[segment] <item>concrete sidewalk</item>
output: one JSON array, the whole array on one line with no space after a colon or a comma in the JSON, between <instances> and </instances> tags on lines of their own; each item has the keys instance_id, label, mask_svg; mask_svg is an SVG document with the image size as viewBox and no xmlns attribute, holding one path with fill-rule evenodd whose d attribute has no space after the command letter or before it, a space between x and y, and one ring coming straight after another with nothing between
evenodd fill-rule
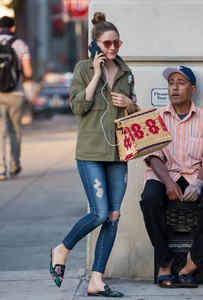
<instances>
[{"instance_id":1,"label":"concrete sidewalk","mask_svg":"<svg viewBox=\"0 0 203 300\"><path fill-rule=\"evenodd\" d=\"M88 281L84 277L84 269L73 269L66 270L65 278L61 287L57 288L50 278L48 273L48 269L33 270L22 272L24 271L14 271L0 272L0 299L9 300L20 300L24 299L35 300L66 300L98 299L98 297L88 297L86 294L86 290ZM146 300L155 300L159 299L172 300L186 300L190 299L195 300L202 300L203 294L203 289L202 285L197 289L162 289L157 286L151 281L147 281L132 279L110 279L105 281L115 290L121 291L126 295L121 299Z\"/></svg>"},{"instance_id":2,"label":"concrete sidewalk","mask_svg":"<svg viewBox=\"0 0 203 300\"><path fill-rule=\"evenodd\" d=\"M64 281L60 289L56 287L49 274L49 255L50 249L59 243L76 220L85 213L87 204L82 186L76 168L74 157L76 132L57 132L52 134L33 135L27 134L23 138L22 156L23 170L19 177L0 183L0 299L7 300L48 300L95 299L99 297L87 297L86 293L87 281L85 277L85 257L86 243L85 239L78 243L69 256ZM123 299L146 300L165 299L184 300L189 299L200 300L203 296L203 284L197 289L161 289L151 281L146 281L135 279L107 279L106 283L125 294Z\"/></svg>"}]
</instances>

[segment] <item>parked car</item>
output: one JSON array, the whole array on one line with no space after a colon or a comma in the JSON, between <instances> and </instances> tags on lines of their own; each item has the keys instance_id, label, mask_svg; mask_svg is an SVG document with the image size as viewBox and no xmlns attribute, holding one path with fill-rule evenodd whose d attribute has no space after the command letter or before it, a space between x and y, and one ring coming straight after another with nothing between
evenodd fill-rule
<instances>
[{"instance_id":1,"label":"parked car","mask_svg":"<svg viewBox=\"0 0 203 300\"><path fill-rule=\"evenodd\" d=\"M41 82L39 90L36 95L32 102L32 111L33 117L38 116L42 116L49 117L53 115L53 114L62 113L67 113L71 112L71 110L69 102L70 88L71 80L72 77L69 76L69 80L60 80L62 81L56 80L44 80ZM54 77L52 76L52 78L56 78Z\"/></svg>"}]
</instances>

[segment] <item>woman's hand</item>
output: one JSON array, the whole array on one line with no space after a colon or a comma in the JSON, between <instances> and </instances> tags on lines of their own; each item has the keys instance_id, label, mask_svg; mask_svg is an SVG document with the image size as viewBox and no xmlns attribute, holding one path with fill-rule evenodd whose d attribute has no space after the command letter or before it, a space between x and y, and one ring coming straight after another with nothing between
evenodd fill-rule
<instances>
[{"instance_id":1,"label":"woman's hand","mask_svg":"<svg viewBox=\"0 0 203 300\"><path fill-rule=\"evenodd\" d=\"M101 65L106 59L106 58L103 53L97 54L97 51L93 61L94 73L94 75L87 87L86 90L85 100L88 101L92 101L92 98L94 95L97 85L102 73Z\"/></svg>"},{"instance_id":2,"label":"woman's hand","mask_svg":"<svg viewBox=\"0 0 203 300\"><path fill-rule=\"evenodd\" d=\"M126 108L127 112L130 114L134 113L135 112L140 110L140 107L131 99L124 95L119 93L111 92L112 100L113 104L118 107L121 107Z\"/></svg>"},{"instance_id":3,"label":"woman's hand","mask_svg":"<svg viewBox=\"0 0 203 300\"><path fill-rule=\"evenodd\" d=\"M114 105L115 106L120 107L124 107L124 108L131 104L132 100L130 99L126 96L122 94L114 92L111 92L112 100L112 101Z\"/></svg>"},{"instance_id":4,"label":"woman's hand","mask_svg":"<svg viewBox=\"0 0 203 300\"><path fill-rule=\"evenodd\" d=\"M99 75L97 74L101 75L102 71L101 66L101 64L105 62L106 58L103 53L98 54L98 53L97 51L93 61L93 65L95 74Z\"/></svg>"}]
</instances>

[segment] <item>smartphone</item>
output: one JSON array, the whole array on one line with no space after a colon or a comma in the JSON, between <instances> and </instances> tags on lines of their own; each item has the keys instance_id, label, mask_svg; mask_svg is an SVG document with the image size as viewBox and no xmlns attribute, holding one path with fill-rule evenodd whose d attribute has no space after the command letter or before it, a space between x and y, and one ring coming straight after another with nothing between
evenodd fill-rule
<instances>
[{"instance_id":1,"label":"smartphone","mask_svg":"<svg viewBox=\"0 0 203 300\"><path fill-rule=\"evenodd\" d=\"M101 49L97 44L95 40L93 40L89 45L89 47L88 48L91 54L91 57L94 58L97 51L99 53L97 54L102 53Z\"/></svg>"}]
</instances>

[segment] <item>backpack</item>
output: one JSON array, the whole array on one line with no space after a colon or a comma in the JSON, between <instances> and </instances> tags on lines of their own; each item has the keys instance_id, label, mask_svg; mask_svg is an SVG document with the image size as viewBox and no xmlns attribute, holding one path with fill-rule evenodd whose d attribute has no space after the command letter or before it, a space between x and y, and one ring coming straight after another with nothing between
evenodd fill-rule
<instances>
[{"instance_id":1,"label":"backpack","mask_svg":"<svg viewBox=\"0 0 203 300\"><path fill-rule=\"evenodd\" d=\"M11 46L12 44L16 39L17 38L13 37L8 41L4 39L0 42L0 92L9 92L13 90L16 86L18 82L19 78L20 71L19 67L19 63L17 55L15 51Z\"/></svg>"}]
</instances>

